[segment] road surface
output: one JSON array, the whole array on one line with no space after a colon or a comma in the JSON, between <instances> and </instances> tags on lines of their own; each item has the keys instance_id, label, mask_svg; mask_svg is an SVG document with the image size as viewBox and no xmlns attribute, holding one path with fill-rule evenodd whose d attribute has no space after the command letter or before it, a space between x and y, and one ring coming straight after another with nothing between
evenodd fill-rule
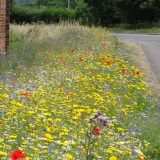
<instances>
[{"instance_id":1,"label":"road surface","mask_svg":"<svg viewBox=\"0 0 160 160\"><path fill-rule=\"evenodd\" d=\"M113 35L117 37L118 40L123 41L131 42L135 42L139 43L142 48L145 55L149 63L151 68L156 76L157 76L158 81L160 82L160 34L155 35L139 34L125 34L117 33L113 33Z\"/></svg>"}]
</instances>

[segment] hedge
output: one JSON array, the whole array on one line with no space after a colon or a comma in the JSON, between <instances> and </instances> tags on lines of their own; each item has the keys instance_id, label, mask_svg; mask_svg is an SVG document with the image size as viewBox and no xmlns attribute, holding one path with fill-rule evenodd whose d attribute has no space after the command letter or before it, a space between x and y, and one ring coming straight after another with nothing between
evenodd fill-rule
<instances>
[{"instance_id":1,"label":"hedge","mask_svg":"<svg viewBox=\"0 0 160 160\"><path fill-rule=\"evenodd\" d=\"M16 23L20 24L25 23L39 22L40 21L46 23L57 23L61 20L65 20L69 21L82 19L81 20L81 22L84 23L88 23L88 19L92 20L90 19L91 15L89 14L89 10L88 12L85 7L80 8L73 10L65 8L52 8L54 7L44 8L39 9L37 8L24 6L15 6L11 11L10 18L11 16L11 23Z\"/></svg>"}]
</instances>

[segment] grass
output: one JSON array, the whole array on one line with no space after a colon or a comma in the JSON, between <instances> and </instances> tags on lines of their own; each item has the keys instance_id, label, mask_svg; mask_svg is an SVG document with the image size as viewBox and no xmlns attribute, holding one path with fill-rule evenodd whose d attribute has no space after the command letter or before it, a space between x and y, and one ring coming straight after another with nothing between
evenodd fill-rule
<instances>
[{"instance_id":1,"label":"grass","mask_svg":"<svg viewBox=\"0 0 160 160\"><path fill-rule=\"evenodd\" d=\"M9 54L5 57L1 57L0 84L0 123L1 127L0 148L1 148L0 155L2 160L8 159L18 154L16 149L23 151L19 158L30 160L42 159L51 160L55 159L62 160L72 159L79 160L92 160L107 159L111 160L140 159L151 159L158 160L159 154L158 132L159 122L159 99L152 94L152 90L148 87L142 78L143 74L137 67L132 65L129 61L123 46L106 30L102 28L90 28L81 26L77 23L63 23L56 25L11 25L10 32L10 39Z\"/></svg>"}]
</instances>

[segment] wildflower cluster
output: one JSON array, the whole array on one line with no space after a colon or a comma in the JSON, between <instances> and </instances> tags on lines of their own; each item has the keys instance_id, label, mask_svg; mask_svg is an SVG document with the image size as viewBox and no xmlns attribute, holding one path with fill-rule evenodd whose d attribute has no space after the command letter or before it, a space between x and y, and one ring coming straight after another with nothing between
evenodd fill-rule
<instances>
[{"instance_id":1,"label":"wildflower cluster","mask_svg":"<svg viewBox=\"0 0 160 160\"><path fill-rule=\"evenodd\" d=\"M0 159L5 160L10 158L14 159L19 158L29 160L43 159L50 160L56 159L63 160L106 159L114 160L135 159L139 158L144 159L145 156L143 152L148 147L142 141L137 136L142 134L136 126L132 117L138 114L146 111L146 107L154 108L156 103L145 83L142 79L142 74L135 66L131 66L124 56L120 46L116 42L114 38L106 31L92 30L85 31L77 37L76 45L69 46L69 51L62 48L60 52L56 53L46 52L40 52L35 55L35 59L31 65L27 67L20 63L15 69L1 75L0 88ZM66 38L66 45L71 43L72 36ZM88 35L93 35L88 42L87 39Z\"/></svg>"}]
</instances>

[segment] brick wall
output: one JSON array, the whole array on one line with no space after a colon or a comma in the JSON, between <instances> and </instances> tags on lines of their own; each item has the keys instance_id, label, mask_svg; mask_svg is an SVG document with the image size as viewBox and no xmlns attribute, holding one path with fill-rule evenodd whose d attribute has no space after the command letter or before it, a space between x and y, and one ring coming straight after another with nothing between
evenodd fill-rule
<instances>
[{"instance_id":1,"label":"brick wall","mask_svg":"<svg viewBox=\"0 0 160 160\"><path fill-rule=\"evenodd\" d=\"M9 43L9 0L0 0L0 52L1 54L5 52L7 52L7 47Z\"/></svg>"}]
</instances>

